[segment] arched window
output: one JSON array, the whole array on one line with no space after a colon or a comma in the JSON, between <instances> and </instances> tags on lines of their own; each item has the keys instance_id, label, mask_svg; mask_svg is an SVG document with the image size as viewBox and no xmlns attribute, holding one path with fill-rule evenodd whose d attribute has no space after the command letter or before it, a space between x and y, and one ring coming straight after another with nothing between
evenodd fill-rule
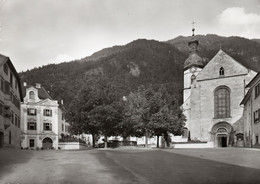
<instances>
[{"instance_id":1,"label":"arched window","mask_svg":"<svg viewBox=\"0 0 260 184\"><path fill-rule=\"evenodd\" d=\"M191 84L193 84L193 83L196 78L197 77L193 74L191 77Z\"/></svg>"},{"instance_id":2,"label":"arched window","mask_svg":"<svg viewBox=\"0 0 260 184\"><path fill-rule=\"evenodd\" d=\"M221 86L217 88L214 93L214 98L215 114L215 118L225 118L230 117L230 91L228 87L224 86Z\"/></svg>"},{"instance_id":3,"label":"arched window","mask_svg":"<svg viewBox=\"0 0 260 184\"><path fill-rule=\"evenodd\" d=\"M224 76L224 68L222 66L219 70L219 74L220 76Z\"/></svg>"},{"instance_id":4,"label":"arched window","mask_svg":"<svg viewBox=\"0 0 260 184\"><path fill-rule=\"evenodd\" d=\"M30 91L29 94L29 99L35 99L35 95L33 91Z\"/></svg>"}]
</instances>

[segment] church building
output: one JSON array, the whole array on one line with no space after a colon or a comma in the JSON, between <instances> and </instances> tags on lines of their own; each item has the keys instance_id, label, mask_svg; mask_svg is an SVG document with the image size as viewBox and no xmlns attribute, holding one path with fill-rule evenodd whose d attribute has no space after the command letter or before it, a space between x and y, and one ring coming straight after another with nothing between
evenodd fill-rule
<instances>
[{"instance_id":1,"label":"church building","mask_svg":"<svg viewBox=\"0 0 260 184\"><path fill-rule=\"evenodd\" d=\"M184 64L184 79L183 102L182 107L187 120L185 127L188 139L195 142L206 142L211 147L221 147L236 146L238 137L243 133L243 107L239 106L246 93L245 87L257 73L242 65L222 50L220 49L216 55L206 64L201 57L197 54L199 42L193 34L192 38L188 44L189 46L189 56Z\"/></svg>"}]
</instances>

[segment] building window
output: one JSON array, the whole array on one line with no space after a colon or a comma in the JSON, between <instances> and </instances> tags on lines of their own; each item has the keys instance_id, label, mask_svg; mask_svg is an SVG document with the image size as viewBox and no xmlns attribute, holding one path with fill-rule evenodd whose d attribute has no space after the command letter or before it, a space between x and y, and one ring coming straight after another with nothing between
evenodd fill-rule
<instances>
[{"instance_id":1,"label":"building window","mask_svg":"<svg viewBox=\"0 0 260 184\"><path fill-rule=\"evenodd\" d=\"M258 110L254 112L254 122L257 123L260 119L260 109L258 109Z\"/></svg>"},{"instance_id":2,"label":"building window","mask_svg":"<svg viewBox=\"0 0 260 184\"><path fill-rule=\"evenodd\" d=\"M257 98L260 94L260 83L256 85L255 88L255 98Z\"/></svg>"},{"instance_id":3,"label":"building window","mask_svg":"<svg viewBox=\"0 0 260 184\"><path fill-rule=\"evenodd\" d=\"M0 116L3 116L4 112L4 108L3 110L4 107L2 103L0 101Z\"/></svg>"},{"instance_id":4,"label":"building window","mask_svg":"<svg viewBox=\"0 0 260 184\"><path fill-rule=\"evenodd\" d=\"M27 127L28 130L36 130L36 122L28 122Z\"/></svg>"},{"instance_id":5,"label":"building window","mask_svg":"<svg viewBox=\"0 0 260 184\"><path fill-rule=\"evenodd\" d=\"M196 78L197 77L193 74L191 77L191 84L193 84L193 83Z\"/></svg>"},{"instance_id":6,"label":"building window","mask_svg":"<svg viewBox=\"0 0 260 184\"><path fill-rule=\"evenodd\" d=\"M10 73L10 87L13 88L13 75L14 74Z\"/></svg>"},{"instance_id":7,"label":"building window","mask_svg":"<svg viewBox=\"0 0 260 184\"><path fill-rule=\"evenodd\" d=\"M4 64L3 69L6 75L8 75L8 68L7 64Z\"/></svg>"},{"instance_id":8,"label":"building window","mask_svg":"<svg viewBox=\"0 0 260 184\"><path fill-rule=\"evenodd\" d=\"M11 120L12 124L14 124L15 118L14 119L14 114L15 113L11 112Z\"/></svg>"},{"instance_id":9,"label":"building window","mask_svg":"<svg viewBox=\"0 0 260 184\"><path fill-rule=\"evenodd\" d=\"M48 109L44 109L44 116L52 116L52 110Z\"/></svg>"},{"instance_id":10,"label":"building window","mask_svg":"<svg viewBox=\"0 0 260 184\"><path fill-rule=\"evenodd\" d=\"M29 94L29 99L30 99L34 100L35 98L35 93L32 91L30 91Z\"/></svg>"},{"instance_id":11,"label":"building window","mask_svg":"<svg viewBox=\"0 0 260 184\"><path fill-rule=\"evenodd\" d=\"M215 114L215 118L225 118L230 117L230 92L228 88L224 86L223 87L219 87L215 90L214 95Z\"/></svg>"},{"instance_id":12,"label":"building window","mask_svg":"<svg viewBox=\"0 0 260 184\"><path fill-rule=\"evenodd\" d=\"M224 76L224 68L222 66L219 70L219 74L220 76Z\"/></svg>"},{"instance_id":13,"label":"building window","mask_svg":"<svg viewBox=\"0 0 260 184\"><path fill-rule=\"evenodd\" d=\"M52 129L52 124L50 123L44 123L44 130L51 131Z\"/></svg>"},{"instance_id":14,"label":"building window","mask_svg":"<svg viewBox=\"0 0 260 184\"><path fill-rule=\"evenodd\" d=\"M10 94L10 83L7 81L5 81L4 93L6 94Z\"/></svg>"},{"instance_id":15,"label":"building window","mask_svg":"<svg viewBox=\"0 0 260 184\"><path fill-rule=\"evenodd\" d=\"M255 136L256 140L256 144L259 144L259 139L258 135Z\"/></svg>"},{"instance_id":16,"label":"building window","mask_svg":"<svg viewBox=\"0 0 260 184\"><path fill-rule=\"evenodd\" d=\"M15 115L15 124L18 128L18 117L19 116Z\"/></svg>"},{"instance_id":17,"label":"building window","mask_svg":"<svg viewBox=\"0 0 260 184\"><path fill-rule=\"evenodd\" d=\"M64 131L64 124L62 124L62 131Z\"/></svg>"},{"instance_id":18,"label":"building window","mask_svg":"<svg viewBox=\"0 0 260 184\"><path fill-rule=\"evenodd\" d=\"M35 140L33 139L29 139L29 144L30 148L34 147L35 145Z\"/></svg>"},{"instance_id":19,"label":"building window","mask_svg":"<svg viewBox=\"0 0 260 184\"><path fill-rule=\"evenodd\" d=\"M36 109L34 108L28 108L27 110L27 114L32 116L36 116Z\"/></svg>"},{"instance_id":20,"label":"building window","mask_svg":"<svg viewBox=\"0 0 260 184\"><path fill-rule=\"evenodd\" d=\"M4 92L4 80L5 79L1 78L1 91Z\"/></svg>"},{"instance_id":21,"label":"building window","mask_svg":"<svg viewBox=\"0 0 260 184\"><path fill-rule=\"evenodd\" d=\"M18 87L18 83L16 79L15 81L15 87L16 91Z\"/></svg>"}]
</instances>

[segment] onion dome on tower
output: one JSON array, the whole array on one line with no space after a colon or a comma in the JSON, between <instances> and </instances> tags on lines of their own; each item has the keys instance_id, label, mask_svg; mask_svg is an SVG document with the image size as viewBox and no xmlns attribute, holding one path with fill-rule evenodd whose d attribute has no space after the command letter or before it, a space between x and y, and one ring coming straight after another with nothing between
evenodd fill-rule
<instances>
[{"instance_id":1,"label":"onion dome on tower","mask_svg":"<svg viewBox=\"0 0 260 184\"><path fill-rule=\"evenodd\" d=\"M204 63L203 59L199 56L198 56L197 52L199 43L194 34L195 29L194 26L192 30L193 32L192 37L188 44L189 46L189 56L185 62L184 65L184 70L188 69L194 66L195 67L202 68L204 67Z\"/></svg>"}]
</instances>

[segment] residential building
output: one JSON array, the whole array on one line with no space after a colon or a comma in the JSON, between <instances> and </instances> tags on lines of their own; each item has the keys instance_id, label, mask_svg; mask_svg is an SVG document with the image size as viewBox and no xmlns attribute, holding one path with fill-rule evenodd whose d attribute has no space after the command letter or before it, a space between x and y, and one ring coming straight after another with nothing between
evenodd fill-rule
<instances>
[{"instance_id":1,"label":"residential building","mask_svg":"<svg viewBox=\"0 0 260 184\"><path fill-rule=\"evenodd\" d=\"M58 149L58 140L61 136L61 134L68 135L68 128L69 124L65 121L64 117L62 104L58 104L58 100L53 100L49 94L40 84L36 84L36 86L27 86L25 82L24 86L25 92L24 101L21 105L21 119L22 141L22 147L24 148L37 149L35 148L54 149Z\"/></svg>"},{"instance_id":2,"label":"residential building","mask_svg":"<svg viewBox=\"0 0 260 184\"><path fill-rule=\"evenodd\" d=\"M4 56L0 54L0 148L7 147L16 148L20 148L20 137L21 133L20 124L20 103L23 99L22 98L22 91L20 82L20 78L18 74L9 57Z\"/></svg>"},{"instance_id":3,"label":"residential building","mask_svg":"<svg viewBox=\"0 0 260 184\"><path fill-rule=\"evenodd\" d=\"M260 137L259 139L260 133L260 71L250 82L250 83L245 87L250 89L248 91L241 103L244 107L243 119L244 125L244 130L243 134L244 143L246 147L259 147L260 149L259 141L260 143Z\"/></svg>"},{"instance_id":4,"label":"residential building","mask_svg":"<svg viewBox=\"0 0 260 184\"><path fill-rule=\"evenodd\" d=\"M185 127L185 137L186 139L198 142L207 142L210 147L224 147L237 145L237 140L241 138L241 134L243 134L243 107L239 106L245 94L245 87L257 73L247 68L238 62L221 49L218 52L208 63L205 63L203 59L197 54L199 42L193 34L191 41L188 43L189 47L189 56L184 65L184 79L183 102L182 108L187 119Z\"/></svg>"}]
</instances>

